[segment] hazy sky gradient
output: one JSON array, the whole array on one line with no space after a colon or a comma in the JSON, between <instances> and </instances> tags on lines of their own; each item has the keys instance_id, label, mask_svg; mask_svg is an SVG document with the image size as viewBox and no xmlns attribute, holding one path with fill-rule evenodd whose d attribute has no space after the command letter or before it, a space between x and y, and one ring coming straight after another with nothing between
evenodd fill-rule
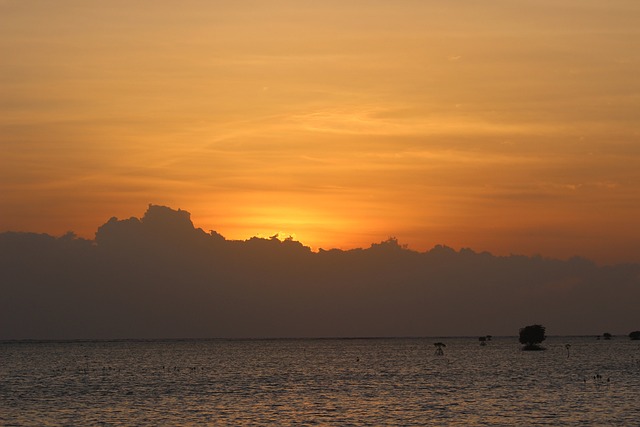
<instances>
[{"instance_id":1,"label":"hazy sky gradient","mask_svg":"<svg viewBox=\"0 0 640 427\"><path fill-rule=\"evenodd\" d=\"M418 251L439 243L501 254L518 253L565 257L580 254L604 263L640 260L640 5L639 1L397 1L110 1L4 1L0 5L0 228L61 234L70 229L89 238L112 214L122 218L140 214L149 202L189 209L198 228L214 229L231 239L285 232L315 249L363 247L392 235Z\"/></svg>"}]
</instances>

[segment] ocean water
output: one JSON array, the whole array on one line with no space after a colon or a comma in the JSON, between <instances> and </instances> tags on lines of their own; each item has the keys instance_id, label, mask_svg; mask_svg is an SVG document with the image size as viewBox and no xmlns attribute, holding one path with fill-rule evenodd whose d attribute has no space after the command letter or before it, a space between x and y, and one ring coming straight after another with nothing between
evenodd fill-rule
<instances>
[{"instance_id":1,"label":"ocean water","mask_svg":"<svg viewBox=\"0 0 640 427\"><path fill-rule=\"evenodd\" d=\"M0 426L261 426L303 426L518 425L640 425L640 342L619 337L609 341L583 337L549 337L545 343L546 351L522 352L515 337L502 337L480 346L477 338L266 340L106 341L64 342L0 342ZM446 343L443 356L434 355L436 340Z\"/></svg>"}]
</instances>

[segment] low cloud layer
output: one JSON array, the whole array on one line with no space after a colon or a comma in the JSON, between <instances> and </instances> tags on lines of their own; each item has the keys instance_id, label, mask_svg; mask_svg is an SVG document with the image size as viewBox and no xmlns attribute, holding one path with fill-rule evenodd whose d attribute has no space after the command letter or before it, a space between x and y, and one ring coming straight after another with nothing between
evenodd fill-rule
<instances>
[{"instance_id":1,"label":"low cloud layer","mask_svg":"<svg viewBox=\"0 0 640 427\"><path fill-rule=\"evenodd\" d=\"M6 232L0 235L0 339L275 337L493 335L515 335L524 324L543 323L550 334L625 334L640 327L636 304L640 297L640 264L629 264L601 267L580 257L566 261L524 256L499 257L466 249L458 251L439 245L426 252L411 251L392 239L362 249L313 252L297 241L255 238L244 241L227 240L221 235L193 227L189 212L151 205L143 218L111 219L98 229L94 242L68 234L58 238L43 234Z\"/></svg>"}]
</instances>

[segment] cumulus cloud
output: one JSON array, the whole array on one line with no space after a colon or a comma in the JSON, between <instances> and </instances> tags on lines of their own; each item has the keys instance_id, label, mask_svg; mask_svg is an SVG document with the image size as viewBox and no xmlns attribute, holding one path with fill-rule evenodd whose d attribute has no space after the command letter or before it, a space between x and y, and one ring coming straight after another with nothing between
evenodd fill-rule
<instances>
[{"instance_id":1,"label":"cumulus cloud","mask_svg":"<svg viewBox=\"0 0 640 427\"><path fill-rule=\"evenodd\" d=\"M387 336L515 334L520 326L533 322L546 324L550 334L597 334L605 330L623 334L635 328L635 302L640 296L640 264L600 267L581 257L566 261L524 256L500 257L467 249L457 251L442 245L425 252L412 251L392 238L363 249L313 251L293 239L253 238L243 241L228 240L214 231L207 233L193 225L188 212L151 204L143 218L111 219L98 229L95 240L86 240L70 234L57 238L44 234L6 232L0 235L0 339L113 338Z\"/></svg>"}]
</instances>

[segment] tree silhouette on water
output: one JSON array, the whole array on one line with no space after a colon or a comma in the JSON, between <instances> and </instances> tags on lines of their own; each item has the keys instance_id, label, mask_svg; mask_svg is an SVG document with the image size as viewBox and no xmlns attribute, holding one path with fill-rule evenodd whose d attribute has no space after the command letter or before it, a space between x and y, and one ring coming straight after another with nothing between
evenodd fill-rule
<instances>
[{"instance_id":1,"label":"tree silhouette on water","mask_svg":"<svg viewBox=\"0 0 640 427\"><path fill-rule=\"evenodd\" d=\"M545 333L546 329L543 325L535 324L534 325L530 325L520 329L519 334L519 342L524 345L523 350L531 351L532 350L543 350L544 348L538 345L546 339Z\"/></svg>"},{"instance_id":2,"label":"tree silhouette on water","mask_svg":"<svg viewBox=\"0 0 640 427\"><path fill-rule=\"evenodd\" d=\"M442 356L444 355L443 347L447 347L446 346L444 343L440 342L433 343L436 348L435 355Z\"/></svg>"},{"instance_id":3,"label":"tree silhouette on water","mask_svg":"<svg viewBox=\"0 0 640 427\"><path fill-rule=\"evenodd\" d=\"M490 342L492 338L492 335L485 335L487 336L482 336L478 338L481 346L485 346L489 340Z\"/></svg>"}]
</instances>

